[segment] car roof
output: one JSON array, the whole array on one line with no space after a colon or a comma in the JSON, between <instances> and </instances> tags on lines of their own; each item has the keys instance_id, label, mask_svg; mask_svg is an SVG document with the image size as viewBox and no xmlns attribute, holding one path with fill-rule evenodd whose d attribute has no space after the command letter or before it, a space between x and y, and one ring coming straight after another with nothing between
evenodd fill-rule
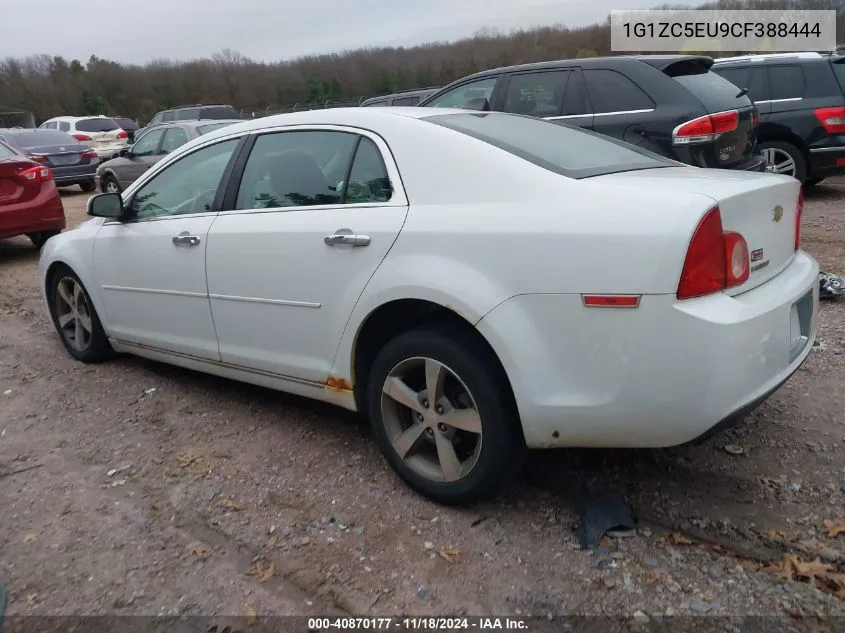
<instances>
[{"instance_id":1,"label":"car roof","mask_svg":"<svg viewBox=\"0 0 845 633\"><path fill-rule=\"evenodd\" d=\"M796 62L838 61L842 58L836 53L802 52L788 52L782 53L746 55L718 58L714 60L714 65L720 66L725 64L748 63L760 64L761 63L775 63L787 61Z\"/></svg>"},{"instance_id":2,"label":"car roof","mask_svg":"<svg viewBox=\"0 0 845 633\"><path fill-rule=\"evenodd\" d=\"M62 116L52 117L44 122L61 121L68 121L68 122L81 120L86 119L111 118L101 114L102 115L76 116Z\"/></svg>"},{"instance_id":3,"label":"car roof","mask_svg":"<svg viewBox=\"0 0 845 633\"><path fill-rule=\"evenodd\" d=\"M153 126L153 129L160 129L172 127L199 127L212 124L220 124L229 123L231 124L243 122L243 119L198 119L200 120L186 119L188 120L171 121L160 123Z\"/></svg>"}]
</instances>

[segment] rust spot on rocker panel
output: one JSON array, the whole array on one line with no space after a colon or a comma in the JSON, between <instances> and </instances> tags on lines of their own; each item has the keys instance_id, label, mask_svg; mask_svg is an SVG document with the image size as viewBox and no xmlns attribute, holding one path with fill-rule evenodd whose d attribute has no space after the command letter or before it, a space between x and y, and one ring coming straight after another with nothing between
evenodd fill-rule
<instances>
[{"instance_id":1,"label":"rust spot on rocker panel","mask_svg":"<svg viewBox=\"0 0 845 633\"><path fill-rule=\"evenodd\" d=\"M326 383L326 387L333 390L338 391L344 391L351 392L353 389L351 384L343 378L338 378L330 376Z\"/></svg>"}]
</instances>

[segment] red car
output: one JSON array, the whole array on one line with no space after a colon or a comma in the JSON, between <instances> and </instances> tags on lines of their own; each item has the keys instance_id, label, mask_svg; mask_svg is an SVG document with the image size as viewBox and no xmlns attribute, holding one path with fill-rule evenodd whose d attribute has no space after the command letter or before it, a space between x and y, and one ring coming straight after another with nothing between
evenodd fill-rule
<instances>
[{"instance_id":1,"label":"red car","mask_svg":"<svg viewBox=\"0 0 845 633\"><path fill-rule=\"evenodd\" d=\"M20 154L7 145L0 142L0 239L22 235L26 235L38 249L52 236L62 231L66 225L63 205L53 179L51 170Z\"/></svg>"}]
</instances>

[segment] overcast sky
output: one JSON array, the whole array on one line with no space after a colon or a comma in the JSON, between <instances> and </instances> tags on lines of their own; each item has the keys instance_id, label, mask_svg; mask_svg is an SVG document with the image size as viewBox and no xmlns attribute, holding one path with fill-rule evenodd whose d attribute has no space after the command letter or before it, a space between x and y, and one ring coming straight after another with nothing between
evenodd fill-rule
<instances>
[{"instance_id":1,"label":"overcast sky","mask_svg":"<svg viewBox=\"0 0 845 633\"><path fill-rule=\"evenodd\" d=\"M146 0L116 2L112 0L41 0L35 3L2 0L3 40L0 55L18 57L42 53L85 61L93 54L101 58L130 63L144 63L154 59L188 59L209 56L227 47L255 60L276 61L305 55L384 45L406 46L433 41L453 40L472 35L485 26L508 32L513 28L560 23L575 27L604 20L611 9L646 8L654 3L637 0L325 0Z\"/></svg>"}]
</instances>

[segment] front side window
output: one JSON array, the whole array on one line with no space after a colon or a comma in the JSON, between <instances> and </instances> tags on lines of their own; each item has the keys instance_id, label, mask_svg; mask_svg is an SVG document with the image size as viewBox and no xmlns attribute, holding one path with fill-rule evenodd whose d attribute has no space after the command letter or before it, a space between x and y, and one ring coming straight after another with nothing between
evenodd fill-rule
<instances>
[{"instance_id":1,"label":"front side window","mask_svg":"<svg viewBox=\"0 0 845 633\"><path fill-rule=\"evenodd\" d=\"M175 116L175 120L195 120L199 119L199 108L185 108L180 110L176 111Z\"/></svg>"},{"instance_id":2,"label":"front side window","mask_svg":"<svg viewBox=\"0 0 845 633\"><path fill-rule=\"evenodd\" d=\"M132 155L139 157L151 156L156 155L158 149L158 145L165 130L153 130L148 133L143 135L132 147Z\"/></svg>"},{"instance_id":3,"label":"front side window","mask_svg":"<svg viewBox=\"0 0 845 633\"><path fill-rule=\"evenodd\" d=\"M461 108L477 110L487 110L490 106L490 102L498 77L487 78L463 84L449 91L425 105L428 107L447 108Z\"/></svg>"},{"instance_id":4,"label":"front side window","mask_svg":"<svg viewBox=\"0 0 845 633\"><path fill-rule=\"evenodd\" d=\"M563 97L570 71L569 70L518 74L511 77L508 86L503 111L513 113L541 117L557 116L561 112Z\"/></svg>"},{"instance_id":5,"label":"front side window","mask_svg":"<svg viewBox=\"0 0 845 633\"><path fill-rule=\"evenodd\" d=\"M240 139L231 139L193 152L166 167L138 190L132 199L132 213L134 218L139 219L204 212L209 211L229 161Z\"/></svg>"},{"instance_id":6,"label":"front side window","mask_svg":"<svg viewBox=\"0 0 845 633\"><path fill-rule=\"evenodd\" d=\"M393 99L392 104L394 106L413 106L417 105L420 101L420 96L411 96L409 97L405 97L397 98Z\"/></svg>"},{"instance_id":7,"label":"front side window","mask_svg":"<svg viewBox=\"0 0 845 633\"><path fill-rule=\"evenodd\" d=\"M342 187L358 138L357 134L332 131L293 131L264 134L257 138L246 164L239 189L235 209L254 209L299 206L340 204L342 195Z\"/></svg>"},{"instance_id":8,"label":"front side window","mask_svg":"<svg viewBox=\"0 0 845 633\"><path fill-rule=\"evenodd\" d=\"M174 127L166 130L164 136L161 148L161 154L167 154L173 151L182 145L188 142L188 137L186 131L179 127Z\"/></svg>"},{"instance_id":9,"label":"front side window","mask_svg":"<svg viewBox=\"0 0 845 633\"><path fill-rule=\"evenodd\" d=\"M550 171L575 179L636 170L679 166L679 163L640 148L597 133L569 126L562 126L542 119L499 113L466 113L462 114L435 115L421 119L470 136Z\"/></svg>"},{"instance_id":10,"label":"front side window","mask_svg":"<svg viewBox=\"0 0 845 633\"><path fill-rule=\"evenodd\" d=\"M583 73L592 106L593 113L627 112L652 109L656 106L648 95L626 76L616 71L604 69L586 69Z\"/></svg>"}]
</instances>

